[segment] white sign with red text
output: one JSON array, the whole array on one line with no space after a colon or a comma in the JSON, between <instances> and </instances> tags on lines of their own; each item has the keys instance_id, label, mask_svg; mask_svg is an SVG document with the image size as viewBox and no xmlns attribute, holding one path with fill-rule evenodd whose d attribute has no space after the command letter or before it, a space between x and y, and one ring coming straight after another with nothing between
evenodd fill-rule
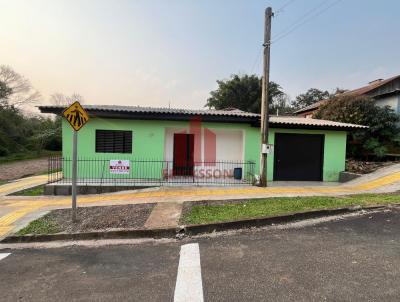
<instances>
[{"instance_id":1,"label":"white sign with red text","mask_svg":"<svg viewBox=\"0 0 400 302\"><path fill-rule=\"evenodd\" d=\"M130 172L130 160L110 160L109 168L110 170L110 174L129 174Z\"/></svg>"}]
</instances>

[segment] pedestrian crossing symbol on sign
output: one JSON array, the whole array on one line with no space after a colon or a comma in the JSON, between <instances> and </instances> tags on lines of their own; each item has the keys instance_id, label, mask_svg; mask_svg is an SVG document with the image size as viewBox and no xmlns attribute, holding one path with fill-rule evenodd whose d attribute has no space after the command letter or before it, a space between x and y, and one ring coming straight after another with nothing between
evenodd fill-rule
<instances>
[{"instance_id":1,"label":"pedestrian crossing symbol on sign","mask_svg":"<svg viewBox=\"0 0 400 302\"><path fill-rule=\"evenodd\" d=\"M79 102L74 102L74 103L63 111L63 115L75 131L79 131L88 121L89 117L87 113L80 104Z\"/></svg>"}]
</instances>

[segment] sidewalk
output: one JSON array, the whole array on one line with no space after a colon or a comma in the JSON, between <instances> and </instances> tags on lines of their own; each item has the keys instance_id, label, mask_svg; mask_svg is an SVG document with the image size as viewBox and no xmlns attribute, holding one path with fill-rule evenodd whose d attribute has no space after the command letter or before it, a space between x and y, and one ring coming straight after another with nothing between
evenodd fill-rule
<instances>
[{"instance_id":1,"label":"sidewalk","mask_svg":"<svg viewBox=\"0 0 400 302\"><path fill-rule=\"evenodd\" d=\"M369 193L388 193L400 190L400 163L377 171L345 184L339 184L331 186L271 186L266 188L254 187L165 187L96 195L84 195L78 197L78 206L98 206L149 203L171 203L170 206L156 207L160 213L160 226L166 224L170 225L179 218L180 213L176 213L182 208L178 205L186 201L219 200L276 197L311 196L327 196ZM33 197L19 196L0 196L0 239L22 227L42 213L53 209L70 207L72 198L64 196L37 196ZM43 175L32 180L19 181L19 185L24 186L43 181ZM0 193L11 189L10 184L0 186ZM152 220L149 224L153 227L157 227L157 219L151 214Z\"/></svg>"},{"instance_id":2,"label":"sidewalk","mask_svg":"<svg viewBox=\"0 0 400 302\"><path fill-rule=\"evenodd\" d=\"M23 190L37 186L42 185L47 183L48 177L46 173L45 175L41 175L23 178L16 180L10 182L6 184L0 186L0 197L5 195L10 194Z\"/></svg>"}]
</instances>

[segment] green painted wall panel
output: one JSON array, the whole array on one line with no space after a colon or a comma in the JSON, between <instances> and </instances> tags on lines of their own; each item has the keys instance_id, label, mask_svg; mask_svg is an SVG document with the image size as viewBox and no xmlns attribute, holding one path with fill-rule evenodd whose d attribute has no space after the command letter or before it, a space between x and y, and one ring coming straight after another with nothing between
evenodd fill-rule
<instances>
[{"instance_id":1,"label":"green painted wall panel","mask_svg":"<svg viewBox=\"0 0 400 302\"><path fill-rule=\"evenodd\" d=\"M189 122L167 121L148 121L93 118L78 133L78 155L80 158L95 159L145 159L164 160L165 132L166 127L185 128L189 128ZM275 133L321 134L325 134L323 175L323 181L338 181L339 172L345 170L346 131L309 130L297 129L270 129L269 136L269 142L273 144L275 137ZM133 134L132 145L133 154L101 153L95 153L95 129L110 130L132 130ZM212 123L205 122L201 125L210 129L220 129L243 130L244 134L244 161L255 161L255 174L259 174L260 142L259 128L244 124ZM70 158L72 154L72 130L68 123L64 120L63 125L63 157ZM268 171L267 175L269 180L273 180L273 169L274 159L272 154L268 159ZM100 169L103 171L92 171L95 175L102 176L117 177L108 175L108 169ZM149 177L160 178L160 169L155 168L154 171L150 172ZM120 177L134 177L135 169L132 169L131 175ZM69 169L65 169L64 174L68 177ZM85 167L78 167L79 170L85 169Z\"/></svg>"}]
</instances>

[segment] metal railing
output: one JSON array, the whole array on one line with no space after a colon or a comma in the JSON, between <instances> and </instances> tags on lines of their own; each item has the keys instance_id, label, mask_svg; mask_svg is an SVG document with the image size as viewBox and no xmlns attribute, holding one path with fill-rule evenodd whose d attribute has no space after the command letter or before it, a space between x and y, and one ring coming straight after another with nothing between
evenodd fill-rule
<instances>
[{"instance_id":1,"label":"metal railing","mask_svg":"<svg viewBox=\"0 0 400 302\"><path fill-rule=\"evenodd\" d=\"M222 161L181 163L170 160L149 160L124 158L123 160L129 160L129 169L125 170L121 173L110 168L110 159L96 159L78 158L78 185L118 186L177 185L183 184L202 185L252 185L254 182L254 176L255 162L251 161ZM69 158L57 157L50 157L48 164L48 183L67 184L71 184L72 168L72 160Z\"/></svg>"}]
</instances>

